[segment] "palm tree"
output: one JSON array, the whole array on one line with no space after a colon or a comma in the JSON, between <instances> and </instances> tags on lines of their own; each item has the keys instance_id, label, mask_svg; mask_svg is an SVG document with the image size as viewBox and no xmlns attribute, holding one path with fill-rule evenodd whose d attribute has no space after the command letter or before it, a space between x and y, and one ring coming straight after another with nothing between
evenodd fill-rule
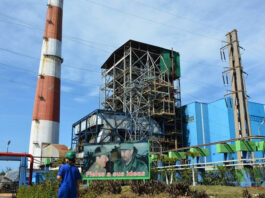
<instances>
[{"instance_id":1,"label":"palm tree","mask_svg":"<svg viewBox=\"0 0 265 198\"><path fill-rule=\"evenodd\" d=\"M201 154L198 152L193 152L190 151L186 152L186 155L192 157L192 174L193 186L196 186L195 178L194 163L194 158L199 156Z\"/></svg>"}]
</instances>

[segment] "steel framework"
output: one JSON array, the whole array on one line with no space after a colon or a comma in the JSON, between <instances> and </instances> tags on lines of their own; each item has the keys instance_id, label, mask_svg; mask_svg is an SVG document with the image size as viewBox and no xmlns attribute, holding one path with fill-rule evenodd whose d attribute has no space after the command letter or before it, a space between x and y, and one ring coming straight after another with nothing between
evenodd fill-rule
<instances>
[{"instance_id":1,"label":"steel framework","mask_svg":"<svg viewBox=\"0 0 265 198\"><path fill-rule=\"evenodd\" d=\"M180 57L177 52L135 41L130 40L115 51L112 54L102 66L102 78L100 100L101 107L107 110L117 111L121 111L129 114L132 121L132 133L130 133L130 140L152 139L156 137L150 137L152 126L147 128L142 124L144 119L148 118L156 120L165 130L164 137L160 137L158 146L165 144L172 148L173 147L168 145L174 143L174 147L181 146L182 141L181 118L181 114L180 79L179 81L180 74L179 67L175 60Z\"/></svg>"}]
</instances>

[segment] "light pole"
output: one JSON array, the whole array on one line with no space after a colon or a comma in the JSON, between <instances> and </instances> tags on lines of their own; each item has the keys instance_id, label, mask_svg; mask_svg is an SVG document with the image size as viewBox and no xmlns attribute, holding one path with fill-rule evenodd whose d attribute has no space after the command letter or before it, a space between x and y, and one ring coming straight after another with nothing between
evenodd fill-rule
<instances>
[{"instance_id":1,"label":"light pole","mask_svg":"<svg viewBox=\"0 0 265 198\"><path fill-rule=\"evenodd\" d=\"M8 153L8 148L11 142L10 139L7 143L7 151Z\"/></svg>"},{"instance_id":2,"label":"light pole","mask_svg":"<svg viewBox=\"0 0 265 198\"><path fill-rule=\"evenodd\" d=\"M259 135L260 137L261 135L261 128L265 121L265 118L264 118L260 125L258 129Z\"/></svg>"}]
</instances>

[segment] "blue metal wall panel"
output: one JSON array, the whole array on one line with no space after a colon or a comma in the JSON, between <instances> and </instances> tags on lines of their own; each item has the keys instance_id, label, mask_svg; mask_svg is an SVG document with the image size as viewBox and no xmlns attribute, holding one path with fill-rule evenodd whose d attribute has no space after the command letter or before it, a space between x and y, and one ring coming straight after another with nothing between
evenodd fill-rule
<instances>
[{"instance_id":1,"label":"blue metal wall panel","mask_svg":"<svg viewBox=\"0 0 265 198\"><path fill-rule=\"evenodd\" d=\"M195 103L193 103L184 107L184 113L186 122L185 122L183 126L183 130L185 131L184 136L185 141L184 141L186 146L191 146L195 144L197 144L197 129L195 107Z\"/></svg>"},{"instance_id":2,"label":"blue metal wall panel","mask_svg":"<svg viewBox=\"0 0 265 198\"><path fill-rule=\"evenodd\" d=\"M227 104L225 99L221 99L214 102L208 104L196 102L184 106L184 112L187 122L184 123L184 135L186 135L187 140L187 144L183 146L191 146L220 141L224 140L235 139L235 134L234 119L233 110L231 104L233 104L231 98L227 98ZM265 106L262 104L252 102L248 102L249 111L251 123L252 135L258 135L258 128L260 127L261 123L265 116ZM207 147L210 151L210 155L207 159L207 162L224 161L222 160L236 159L236 154L231 154L227 155L216 153L216 146L215 145ZM265 124L261 128L261 135L265 135ZM255 152L255 157L261 157L262 152ZM204 158L196 161L204 162ZM193 122L189 118L194 117Z\"/></svg>"},{"instance_id":3,"label":"blue metal wall panel","mask_svg":"<svg viewBox=\"0 0 265 198\"><path fill-rule=\"evenodd\" d=\"M265 135L265 124L263 125L261 125L263 120L265 116L265 114L264 105L262 104L257 103L253 102L248 102L248 106L250 118L250 122L252 133L252 135L259 135L260 132L260 135ZM260 150L259 152L255 152L255 158L262 158L263 156L263 154Z\"/></svg>"}]
</instances>

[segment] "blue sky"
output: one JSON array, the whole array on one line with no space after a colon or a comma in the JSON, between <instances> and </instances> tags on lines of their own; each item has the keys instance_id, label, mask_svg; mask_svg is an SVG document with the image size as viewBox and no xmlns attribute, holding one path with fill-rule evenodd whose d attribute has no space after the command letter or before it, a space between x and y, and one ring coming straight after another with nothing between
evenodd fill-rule
<instances>
[{"instance_id":1,"label":"blue sky","mask_svg":"<svg viewBox=\"0 0 265 198\"><path fill-rule=\"evenodd\" d=\"M63 34L62 55L64 59L62 66L61 91L60 143L70 146L71 136L71 127L74 122L99 107L100 67L113 51L128 40L132 39L175 50L181 54L181 75L182 103L186 104L194 101L209 102L222 98L226 92L222 80L222 73L224 66L228 66L228 62L221 62L219 50L224 43L226 33L237 28L241 47L246 48L242 53L242 62L245 70L248 74L246 81L247 91L251 101L265 104L265 66L265 35L265 2L261 0L244 1L236 0L225 1L221 0L191 0L187 1L157 0L65 0L63 18ZM47 0L19 0L0 0L0 7L0 124L0 151L6 151L6 143L11 140L9 151L14 152L28 152L29 139L37 77L47 5ZM8 166L15 168L17 163L6 162L0 161L0 171Z\"/></svg>"}]
</instances>

